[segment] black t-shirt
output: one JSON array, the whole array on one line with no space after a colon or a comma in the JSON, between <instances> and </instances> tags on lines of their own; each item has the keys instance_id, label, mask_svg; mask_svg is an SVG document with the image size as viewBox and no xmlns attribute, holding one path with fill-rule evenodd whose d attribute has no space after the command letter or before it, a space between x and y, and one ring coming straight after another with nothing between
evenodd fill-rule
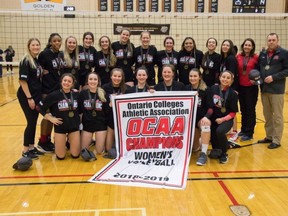
<instances>
[{"instance_id":1,"label":"black t-shirt","mask_svg":"<svg viewBox=\"0 0 288 216\"><path fill-rule=\"evenodd\" d=\"M166 86L164 82L161 82L155 85L154 88L157 91L185 91L186 89L184 84L180 82L176 81L173 81L171 86Z\"/></svg>"},{"instance_id":2,"label":"black t-shirt","mask_svg":"<svg viewBox=\"0 0 288 216\"><path fill-rule=\"evenodd\" d=\"M213 85L210 92L209 93L209 106L213 108L213 114L211 117L212 121L216 120L215 119L224 117L230 113L231 112L238 112L238 104L237 106L238 100L238 96L235 91L231 88L226 89L225 91L221 91L222 95L220 93L220 85ZM228 98L226 95L228 91ZM225 107L224 111L223 107Z\"/></svg>"},{"instance_id":3,"label":"black t-shirt","mask_svg":"<svg viewBox=\"0 0 288 216\"><path fill-rule=\"evenodd\" d=\"M105 113L104 111L105 107L104 103L100 100L98 94L97 94L90 92L92 101L91 99L90 101L89 92L88 94L89 89L88 89L80 92L78 99L79 109L79 113L82 114L83 114L82 119L82 123L84 124L87 122L94 122L96 125L100 119L100 121L105 121ZM93 109L96 113L96 117L92 115ZM92 108L92 104L94 103L94 108ZM95 103L93 102L94 100L95 97ZM96 98L95 96L96 94Z\"/></svg>"},{"instance_id":4,"label":"black t-shirt","mask_svg":"<svg viewBox=\"0 0 288 216\"><path fill-rule=\"evenodd\" d=\"M219 83L219 79L221 60L221 55L215 52L211 53L213 54L208 54L208 51L203 57L202 65L201 65L203 69L202 78L208 87L210 87L215 84L218 83Z\"/></svg>"},{"instance_id":5,"label":"black t-shirt","mask_svg":"<svg viewBox=\"0 0 288 216\"><path fill-rule=\"evenodd\" d=\"M196 117L197 121L198 121L204 117L205 116L210 105L209 104L209 99L208 95L210 94L210 89L209 87L204 90L198 90L198 97L197 112ZM197 89L193 89L193 88L190 83L189 85L186 85L186 90L191 91L197 91ZM197 125L198 122L196 122Z\"/></svg>"},{"instance_id":6,"label":"black t-shirt","mask_svg":"<svg viewBox=\"0 0 288 216\"><path fill-rule=\"evenodd\" d=\"M40 64L43 69L48 71L48 73L44 71L42 75L42 93L44 94L48 94L60 88L60 84L61 68L63 66L63 62L61 56L61 52L54 52L49 48L45 48L39 55L38 60Z\"/></svg>"},{"instance_id":7,"label":"black t-shirt","mask_svg":"<svg viewBox=\"0 0 288 216\"><path fill-rule=\"evenodd\" d=\"M83 46L79 45L79 64L80 62L79 76L84 76L84 77L83 81L87 75L95 65L95 56L97 51L96 50L93 46L91 46L88 48L84 48ZM81 83L81 85L83 84L84 86L84 83Z\"/></svg>"},{"instance_id":8,"label":"black t-shirt","mask_svg":"<svg viewBox=\"0 0 288 216\"><path fill-rule=\"evenodd\" d=\"M110 82L110 73L113 68L109 64L109 60L110 56L106 54L105 55L102 51L98 51L95 56L95 72L100 76L101 80L101 85L103 85Z\"/></svg>"},{"instance_id":9,"label":"black t-shirt","mask_svg":"<svg viewBox=\"0 0 288 216\"><path fill-rule=\"evenodd\" d=\"M149 49L144 49L140 46L139 45L136 49L135 47L133 58L134 57L135 66L135 70L140 67L144 65L147 69L149 74L147 81L147 83L151 86L155 85L155 71L154 67L156 63L157 65L157 50L155 46L150 45L148 48Z\"/></svg>"},{"instance_id":10,"label":"black t-shirt","mask_svg":"<svg viewBox=\"0 0 288 216\"><path fill-rule=\"evenodd\" d=\"M55 117L57 118L61 118L63 122L63 124L59 125L54 125L55 129L55 131L59 130L64 131L68 131L72 129L78 128L80 124L80 120L78 108L78 98L79 94L80 93L71 91L71 93L67 93L65 94L68 100L71 104L71 108L69 108L69 104L66 100L61 90L56 90L48 95L45 99L38 104L38 109L40 113L44 116L45 115L47 110L49 109L51 114ZM69 117L69 112L73 112L73 117ZM73 98L73 103L72 105L71 94Z\"/></svg>"},{"instance_id":11,"label":"black t-shirt","mask_svg":"<svg viewBox=\"0 0 288 216\"><path fill-rule=\"evenodd\" d=\"M221 59L220 72L222 72L227 70L231 71L234 75L234 81L231 87L235 90L237 91L237 90L239 86L238 69L238 62L236 58L232 53L225 58L223 58Z\"/></svg>"},{"instance_id":12,"label":"black t-shirt","mask_svg":"<svg viewBox=\"0 0 288 216\"><path fill-rule=\"evenodd\" d=\"M171 52L169 53L165 51L167 50L162 50L158 52L157 53L157 58L158 74L158 82L159 82L163 81L162 74L162 69L163 65L171 64L174 65L175 69L175 80L179 79L178 78L177 64L178 54L179 54L178 52L174 50Z\"/></svg>"},{"instance_id":13,"label":"black t-shirt","mask_svg":"<svg viewBox=\"0 0 288 216\"><path fill-rule=\"evenodd\" d=\"M187 52L186 50L182 50L179 52L178 59L178 67L179 77L179 81L187 85L189 84L189 73L191 69L196 68L200 68L203 56L203 52L199 50L195 49L197 50L192 50L192 52Z\"/></svg>"},{"instance_id":14,"label":"black t-shirt","mask_svg":"<svg viewBox=\"0 0 288 216\"><path fill-rule=\"evenodd\" d=\"M113 42L111 46L113 50L113 52L117 59L116 66L117 68L121 68L124 72L125 76L125 82L128 82L133 81L134 77L132 67L134 63L133 62L133 50L135 49L133 43L131 43L132 52L128 51L127 44L125 45L120 44L120 43L118 40L117 42Z\"/></svg>"},{"instance_id":15,"label":"black t-shirt","mask_svg":"<svg viewBox=\"0 0 288 216\"><path fill-rule=\"evenodd\" d=\"M37 59L35 57L34 59L34 63L35 61L36 68L32 68L30 64L29 63L28 59L24 59L24 60L20 62L19 69L19 80L21 80L26 81L29 89L29 91L36 104L41 100L41 88L42 90L41 77L42 69ZM19 90L22 93L20 94L25 94L21 86L20 85Z\"/></svg>"}]
</instances>

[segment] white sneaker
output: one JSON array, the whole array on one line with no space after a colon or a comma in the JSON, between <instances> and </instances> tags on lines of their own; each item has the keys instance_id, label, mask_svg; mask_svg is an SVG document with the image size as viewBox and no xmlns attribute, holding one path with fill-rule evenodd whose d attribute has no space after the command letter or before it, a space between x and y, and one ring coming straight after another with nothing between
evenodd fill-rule
<instances>
[{"instance_id":1,"label":"white sneaker","mask_svg":"<svg viewBox=\"0 0 288 216\"><path fill-rule=\"evenodd\" d=\"M238 132L232 132L229 134L229 139L227 140L233 142L236 141L238 138Z\"/></svg>"}]
</instances>

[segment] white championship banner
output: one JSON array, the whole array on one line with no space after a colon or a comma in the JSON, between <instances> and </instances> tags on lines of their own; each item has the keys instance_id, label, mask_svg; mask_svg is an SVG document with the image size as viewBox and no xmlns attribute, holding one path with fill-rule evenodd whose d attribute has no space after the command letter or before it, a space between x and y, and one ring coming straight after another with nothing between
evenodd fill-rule
<instances>
[{"instance_id":1,"label":"white championship banner","mask_svg":"<svg viewBox=\"0 0 288 216\"><path fill-rule=\"evenodd\" d=\"M91 182L131 186L137 186L163 188L182 189L186 187L189 163L192 149L195 125L196 110L198 97L195 92L188 91L182 92L166 92L140 93L112 96L112 103L114 115L117 158L113 160L89 180Z\"/></svg>"}]
</instances>

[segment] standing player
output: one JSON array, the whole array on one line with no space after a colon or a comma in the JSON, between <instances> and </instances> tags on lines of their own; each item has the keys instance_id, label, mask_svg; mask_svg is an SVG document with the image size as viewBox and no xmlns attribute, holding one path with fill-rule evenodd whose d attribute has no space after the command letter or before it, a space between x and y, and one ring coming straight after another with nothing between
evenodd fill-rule
<instances>
[{"instance_id":1,"label":"standing player","mask_svg":"<svg viewBox=\"0 0 288 216\"><path fill-rule=\"evenodd\" d=\"M210 87L215 84L218 84L219 82L220 66L221 59L221 55L215 52L217 45L217 41L215 38L211 37L210 39L209 37L206 43L206 46L208 50L204 55L203 58L201 66L203 69L203 71L202 78L208 87Z\"/></svg>"},{"instance_id":2,"label":"standing player","mask_svg":"<svg viewBox=\"0 0 288 216\"><path fill-rule=\"evenodd\" d=\"M179 81L185 84L185 85L189 84L189 73L192 68L200 68L203 56L203 52L197 49L196 46L195 40L191 37L186 37L183 42L178 57L178 63L179 77Z\"/></svg>"},{"instance_id":3,"label":"standing player","mask_svg":"<svg viewBox=\"0 0 288 216\"><path fill-rule=\"evenodd\" d=\"M70 36L66 38L65 42L65 46L63 56L61 56L63 61L63 66L61 70L61 74L67 73L71 73L76 79L77 82L74 87L77 89L79 89L79 51L78 47L77 40L74 36Z\"/></svg>"},{"instance_id":4,"label":"standing player","mask_svg":"<svg viewBox=\"0 0 288 216\"><path fill-rule=\"evenodd\" d=\"M62 63L61 55L63 56L60 51L62 40L61 36L57 33L52 33L49 38L46 47L39 55L39 62L43 70L42 77L42 99L44 99L47 95L56 90L60 88L59 82L60 80ZM41 130L40 139L38 143L38 147L40 151L50 153L54 152L55 147L51 140L51 136L53 124L45 119L43 119L41 123Z\"/></svg>"},{"instance_id":5,"label":"standing player","mask_svg":"<svg viewBox=\"0 0 288 216\"><path fill-rule=\"evenodd\" d=\"M164 40L164 45L165 49L158 52L157 54L157 58L158 74L157 73L158 78L158 82L164 81L163 80L162 73L162 69L163 65L165 65L169 64L174 66L175 70L175 78L174 78L177 82L178 78L177 61L178 56L178 52L174 50L174 45L175 43L173 37L169 36L167 36Z\"/></svg>"},{"instance_id":6,"label":"standing player","mask_svg":"<svg viewBox=\"0 0 288 216\"><path fill-rule=\"evenodd\" d=\"M134 78L132 66L133 64L133 55L134 47L133 43L131 43L130 39L131 33L129 29L125 28L123 28L120 33L120 40L112 43L111 47L112 47L114 55L115 55L117 59L116 66L114 67L120 68L124 71L125 75L125 80L127 85L132 86L134 85Z\"/></svg>"},{"instance_id":7,"label":"standing player","mask_svg":"<svg viewBox=\"0 0 288 216\"><path fill-rule=\"evenodd\" d=\"M83 35L83 46L79 45L79 60L80 64L79 75L79 80L80 90L85 85L87 74L90 73L95 65L95 56L97 51L96 50L93 46L94 40L94 36L92 32L85 32Z\"/></svg>"},{"instance_id":8,"label":"standing player","mask_svg":"<svg viewBox=\"0 0 288 216\"><path fill-rule=\"evenodd\" d=\"M117 60L115 56L111 47L111 42L109 37L107 36L103 36L99 38L99 44L98 44L101 49L101 50L96 53L95 62L95 71L99 76L101 80L101 85L105 84L110 82L110 74L111 70L115 67L116 61Z\"/></svg>"},{"instance_id":9,"label":"standing player","mask_svg":"<svg viewBox=\"0 0 288 216\"><path fill-rule=\"evenodd\" d=\"M147 81L148 85L153 86L155 85L155 71L154 67L157 62L157 50L155 46L150 45L151 37L151 35L149 31L143 31L140 36L141 44L141 45L135 48L134 55L133 54L135 65L135 70L141 66L145 66L147 69L149 74L148 79Z\"/></svg>"},{"instance_id":10,"label":"standing player","mask_svg":"<svg viewBox=\"0 0 288 216\"><path fill-rule=\"evenodd\" d=\"M43 153L37 150L34 146L37 121L39 113L36 109L36 105L40 102L41 98L41 77L42 69L38 61L37 57L40 51L40 41L36 38L32 38L28 40L27 47L27 53L23 57L20 62L19 69L19 80L20 86L17 92L17 97L19 101L21 107L24 113L27 123L24 133L24 146L22 154L23 157L28 157L32 159L38 159L38 155L43 155Z\"/></svg>"}]
</instances>

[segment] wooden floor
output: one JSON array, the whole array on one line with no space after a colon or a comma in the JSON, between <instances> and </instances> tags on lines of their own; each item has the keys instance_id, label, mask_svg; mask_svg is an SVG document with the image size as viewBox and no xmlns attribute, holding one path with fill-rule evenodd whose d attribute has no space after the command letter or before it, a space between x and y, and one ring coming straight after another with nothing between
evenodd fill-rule
<instances>
[{"instance_id":1,"label":"wooden floor","mask_svg":"<svg viewBox=\"0 0 288 216\"><path fill-rule=\"evenodd\" d=\"M25 126L25 120L16 97L16 91L18 87L18 73L11 76L3 76L0 80L0 194L0 215L45 215L50 216L55 215L60 216L64 215L131 216L176 216L180 215L213 216L224 216L234 215L229 206L245 205L254 216L279 216L288 215L288 142L287 106L288 94L285 100L285 122L284 134L281 148L269 150L265 144L257 144L242 148L229 150L229 162L223 166L214 160L210 160L206 166L200 167L195 165L197 154L192 154L186 190L176 190L141 188L88 183L87 180L104 166L110 160L99 157L97 161L89 163L81 160L73 160L69 158L63 161L56 161L54 154L47 154L34 162L32 167L26 172L14 171L11 165L21 157L23 131ZM257 123L256 132L253 142L240 143L242 145L250 144L264 137L262 108L259 100L257 108ZM39 125L36 132L39 136Z\"/></svg>"}]
</instances>

